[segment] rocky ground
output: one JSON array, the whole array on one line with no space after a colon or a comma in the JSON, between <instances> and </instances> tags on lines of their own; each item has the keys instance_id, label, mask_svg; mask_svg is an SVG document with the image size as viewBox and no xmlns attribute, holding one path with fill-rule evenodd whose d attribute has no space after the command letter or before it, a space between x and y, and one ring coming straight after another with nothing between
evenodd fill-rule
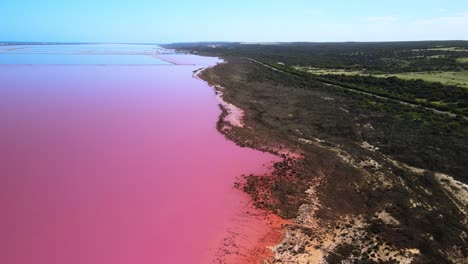
<instances>
[{"instance_id":1,"label":"rocky ground","mask_svg":"<svg viewBox=\"0 0 468 264\"><path fill-rule=\"evenodd\" d=\"M237 185L252 196L255 206L273 213L289 221L283 226L284 236L280 243L272 247L273 257L266 259L263 263L468 263L468 251L467 234L468 186L460 181L463 177L417 167L418 162L408 164L409 157L415 155L413 150L424 150L425 144L439 148L440 152L447 151L436 135L431 130L395 117L388 113L361 108L358 98L312 83L304 83L262 66L241 58L229 57L227 62L201 72L199 76L213 85L227 103L244 110L242 126L233 125L225 120L228 110L223 107L224 111L217 128L228 138L240 145L274 153L282 157L282 161L275 164L275 170L272 176L247 175ZM421 138L422 142L415 140L396 151L391 142L406 142L407 138ZM420 151L421 159L425 158L426 152Z\"/></svg>"}]
</instances>

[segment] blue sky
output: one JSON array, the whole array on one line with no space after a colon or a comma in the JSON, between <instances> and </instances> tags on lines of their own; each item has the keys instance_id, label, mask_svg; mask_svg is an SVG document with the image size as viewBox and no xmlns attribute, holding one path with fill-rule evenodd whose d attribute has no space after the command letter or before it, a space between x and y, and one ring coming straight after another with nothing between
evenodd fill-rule
<instances>
[{"instance_id":1,"label":"blue sky","mask_svg":"<svg viewBox=\"0 0 468 264\"><path fill-rule=\"evenodd\" d=\"M349 1L325 0L319 1L307 0L271 1L261 0L238 0L234 1L210 0L198 0L194 1L182 0L163 1L155 0L81 0L77 1L41 0L0 0L0 40L5 41L126 42L151 42L155 43L202 41L247 41L251 42L266 41L375 41L412 40L468 39L468 0L429 0L413 1L409 0Z\"/></svg>"}]
</instances>

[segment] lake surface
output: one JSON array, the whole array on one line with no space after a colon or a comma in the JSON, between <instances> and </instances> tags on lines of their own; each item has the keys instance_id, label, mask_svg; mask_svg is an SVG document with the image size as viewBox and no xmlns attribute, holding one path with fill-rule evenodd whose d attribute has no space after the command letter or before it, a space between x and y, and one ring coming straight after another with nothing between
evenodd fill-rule
<instances>
[{"instance_id":1,"label":"lake surface","mask_svg":"<svg viewBox=\"0 0 468 264\"><path fill-rule=\"evenodd\" d=\"M0 209L2 213L0 220L0 263L21 264L184 263L208 263L228 230L250 230L242 235L246 245L255 243L266 229L259 221L246 217L243 211L248 203L248 196L232 188L237 175L253 173L266 173L273 159L271 155L236 146L217 132L216 125L220 112L214 92L208 85L192 76L192 71L219 63L218 59L177 54L155 46L143 45L70 45L42 46L0 46L0 124Z\"/></svg>"},{"instance_id":2,"label":"lake surface","mask_svg":"<svg viewBox=\"0 0 468 264\"><path fill-rule=\"evenodd\" d=\"M74 65L78 64L91 65L167 65L172 63L159 59L155 57L161 53L170 53L170 51L164 50L154 46L144 45L131 45L115 44L111 45L96 44L92 45L44 45L0 46L0 64L31 64L35 65L39 64L54 65Z\"/></svg>"}]
</instances>

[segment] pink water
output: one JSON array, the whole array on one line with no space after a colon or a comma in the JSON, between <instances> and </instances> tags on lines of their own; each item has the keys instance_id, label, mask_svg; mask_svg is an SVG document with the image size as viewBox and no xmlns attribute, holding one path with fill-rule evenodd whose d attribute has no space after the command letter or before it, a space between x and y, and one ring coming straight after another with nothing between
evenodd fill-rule
<instances>
[{"instance_id":1,"label":"pink water","mask_svg":"<svg viewBox=\"0 0 468 264\"><path fill-rule=\"evenodd\" d=\"M194 66L169 66L15 65L0 66L0 235L0 264L86 264L208 263L217 243L227 230L236 226L247 199L241 192L232 188L236 177L244 173L263 173L267 169L264 165L273 159L270 155L237 146L218 133L215 128L219 113L218 102L211 88L203 82L192 77L192 71L217 62L213 59L200 58ZM245 229L260 230L265 226L256 226L257 222L242 218ZM259 235L253 232L245 238L254 244Z\"/></svg>"}]
</instances>

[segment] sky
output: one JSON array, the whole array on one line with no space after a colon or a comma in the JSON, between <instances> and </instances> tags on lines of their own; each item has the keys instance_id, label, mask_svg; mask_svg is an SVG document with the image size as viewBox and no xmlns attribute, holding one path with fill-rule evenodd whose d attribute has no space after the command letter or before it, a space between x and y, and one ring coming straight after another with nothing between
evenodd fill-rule
<instances>
[{"instance_id":1,"label":"sky","mask_svg":"<svg viewBox=\"0 0 468 264\"><path fill-rule=\"evenodd\" d=\"M80 0L76 1L62 0L0 0L0 41L82 42L107 42L158 43L214 41L267 42L311 41L316 42L339 41L392 41L415 40L468 40L468 0L365 0L359 1L315 0L224 0L173 0L169 1L151 0Z\"/></svg>"}]
</instances>

